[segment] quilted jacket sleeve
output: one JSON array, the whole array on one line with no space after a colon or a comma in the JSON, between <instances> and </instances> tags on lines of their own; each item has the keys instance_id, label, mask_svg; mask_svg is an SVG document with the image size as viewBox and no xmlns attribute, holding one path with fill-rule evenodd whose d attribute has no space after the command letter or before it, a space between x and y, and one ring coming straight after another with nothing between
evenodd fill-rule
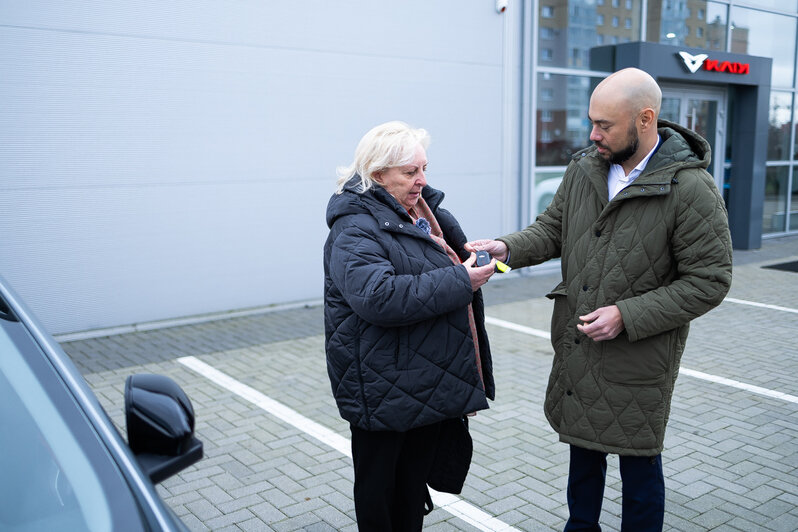
<instances>
[{"instance_id":1,"label":"quilted jacket sleeve","mask_svg":"<svg viewBox=\"0 0 798 532\"><path fill-rule=\"evenodd\" d=\"M385 248L370 230L351 225L338 235L332 246L330 265L331 278L355 313L364 320L375 325L387 327L405 326L445 314L466 306L471 302L473 295L468 274L463 266L453 265L434 269L417 275L397 274Z\"/></svg>"},{"instance_id":2,"label":"quilted jacket sleeve","mask_svg":"<svg viewBox=\"0 0 798 532\"><path fill-rule=\"evenodd\" d=\"M537 217L535 222L522 230L496 239L503 242L508 246L510 255L509 266L513 268L519 268L538 264L560 256L561 249L562 222L566 204L564 191L566 186L567 174L566 174L551 203L546 210Z\"/></svg>"},{"instance_id":3,"label":"quilted jacket sleeve","mask_svg":"<svg viewBox=\"0 0 798 532\"><path fill-rule=\"evenodd\" d=\"M674 187L678 194L676 221L671 240L671 252L675 258L677 271L676 279L670 284L641 295L617 302L630 340L634 341L678 327L703 314L720 304L730 288L732 275L732 259L731 242L726 211L721 197L710 177L702 172L695 172L690 179L680 179L680 184Z\"/></svg>"}]
</instances>

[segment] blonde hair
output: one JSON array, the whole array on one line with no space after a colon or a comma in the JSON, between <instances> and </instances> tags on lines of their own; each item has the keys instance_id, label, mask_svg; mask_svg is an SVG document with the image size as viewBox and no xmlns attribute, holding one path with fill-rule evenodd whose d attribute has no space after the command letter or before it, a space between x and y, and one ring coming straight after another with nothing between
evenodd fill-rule
<instances>
[{"instance_id":1,"label":"blonde hair","mask_svg":"<svg viewBox=\"0 0 798 532\"><path fill-rule=\"evenodd\" d=\"M358 175L360 179L360 193L367 191L374 185L374 173L391 168L405 165L412 162L416 148L420 144L425 150L430 142L430 137L426 130L413 128L401 121L391 121L374 127L362 137L355 151L354 161L347 167L337 167L337 194L342 193L345 185L353 176Z\"/></svg>"}]
</instances>

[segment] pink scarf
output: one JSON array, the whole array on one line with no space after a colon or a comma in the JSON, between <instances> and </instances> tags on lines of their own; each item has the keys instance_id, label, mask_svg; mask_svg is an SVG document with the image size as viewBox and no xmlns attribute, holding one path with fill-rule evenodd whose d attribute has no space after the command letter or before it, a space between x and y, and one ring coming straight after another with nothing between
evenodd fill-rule
<instances>
[{"instance_id":1,"label":"pink scarf","mask_svg":"<svg viewBox=\"0 0 798 532\"><path fill-rule=\"evenodd\" d=\"M433 213L423 198L419 197L416 206L408 211L408 212L416 225L421 217L429 222L430 230L429 235L432 240L439 244L450 258L455 265L460 265L462 263L454 250L448 245L443 236L442 231ZM482 373L482 369L478 339L474 315L472 305L468 304L468 312L469 324L475 349L477 369L484 389L484 379Z\"/></svg>"}]
</instances>

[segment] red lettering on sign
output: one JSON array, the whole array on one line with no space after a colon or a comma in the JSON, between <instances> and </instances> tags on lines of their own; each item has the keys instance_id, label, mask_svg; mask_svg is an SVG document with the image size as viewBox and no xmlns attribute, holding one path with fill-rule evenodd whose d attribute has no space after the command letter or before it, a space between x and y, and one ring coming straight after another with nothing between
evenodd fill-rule
<instances>
[{"instance_id":1,"label":"red lettering on sign","mask_svg":"<svg viewBox=\"0 0 798 532\"><path fill-rule=\"evenodd\" d=\"M750 65L742 63L726 61L720 62L719 60L705 59L703 66L706 71L725 72L746 75L750 73Z\"/></svg>"}]
</instances>

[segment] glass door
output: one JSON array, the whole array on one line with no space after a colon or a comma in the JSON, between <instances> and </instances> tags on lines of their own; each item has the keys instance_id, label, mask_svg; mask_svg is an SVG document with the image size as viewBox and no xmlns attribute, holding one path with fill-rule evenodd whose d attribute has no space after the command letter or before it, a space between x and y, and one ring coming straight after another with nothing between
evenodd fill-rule
<instances>
[{"instance_id":1,"label":"glass door","mask_svg":"<svg viewBox=\"0 0 798 532\"><path fill-rule=\"evenodd\" d=\"M724 89L697 89L693 87L664 86L660 118L674 122L696 132L708 141L711 147L712 157L708 171L713 176L718 187L726 199L728 184L724 178L728 173L729 164L724 161L726 126L726 95Z\"/></svg>"}]
</instances>

